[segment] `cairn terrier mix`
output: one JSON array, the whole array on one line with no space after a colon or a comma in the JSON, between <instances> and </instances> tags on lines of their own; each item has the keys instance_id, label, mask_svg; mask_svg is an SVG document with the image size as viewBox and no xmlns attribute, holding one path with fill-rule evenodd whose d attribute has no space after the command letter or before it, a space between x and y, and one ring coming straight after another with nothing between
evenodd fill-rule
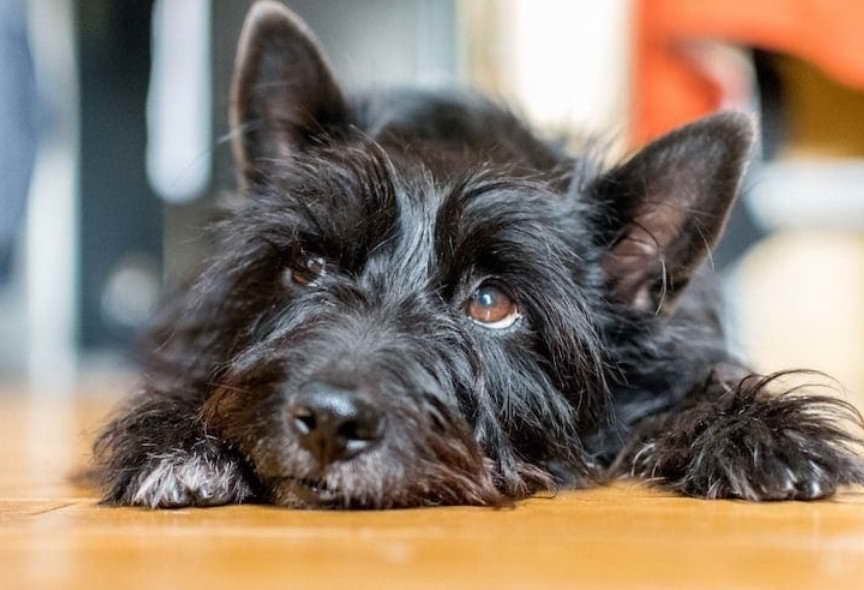
<instances>
[{"instance_id":1,"label":"cairn terrier mix","mask_svg":"<svg viewBox=\"0 0 864 590\"><path fill-rule=\"evenodd\" d=\"M814 499L830 496L840 484L864 482L856 432L861 416L836 398L782 391L777 376L755 376L726 350L712 294L710 270L703 265L736 197L754 133L748 117L721 113L669 133L610 170L541 140L511 112L474 94L407 90L349 96L338 86L313 36L295 14L275 2L258 2L251 11L242 34L234 79L231 116L242 203L217 225L214 253L191 286L165 303L150 337L143 388L105 429L94 447L107 503L156 507L203 506L254 501L309 508L383 508L448 504L499 505L543 491L590 486L618 476L640 477L690 496L757 500Z\"/></svg>"}]
</instances>

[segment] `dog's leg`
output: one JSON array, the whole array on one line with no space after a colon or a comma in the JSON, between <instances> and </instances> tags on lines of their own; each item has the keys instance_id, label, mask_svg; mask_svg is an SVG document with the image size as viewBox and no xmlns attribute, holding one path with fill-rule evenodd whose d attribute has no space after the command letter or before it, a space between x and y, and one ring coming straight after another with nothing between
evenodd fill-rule
<instances>
[{"instance_id":1,"label":"dog's leg","mask_svg":"<svg viewBox=\"0 0 864 590\"><path fill-rule=\"evenodd\" d=\"M688 495L707 498L741 498L751 500L811 500L831 496L841 484L864 483L864 462L856 453L863 443L851 432L862 429L861 415L851 406L833 397L801 395L794 391L774 396L768 391L779 375L766 377L750 376L740 380L712 378L705 386L683 401L676 410L643 420L636 428L612 468L614 475L644 478Z\"/></svg>"},{"instance_id":2,"label":"dog's leg","mask_svg":"<svg viewBox=\"0 0 864 590\"><path fill-rule=\"evenodd\" d=\"M163 398L153 398L133 404L120 416L111 422L96 441L95 452L105 495L103 501L107 503L158 507L208 506L242 502L253 495L249 472L241 457L228 448L220 439L206 432L194 408L182 400Z\"/></svg>"}]
</instances>

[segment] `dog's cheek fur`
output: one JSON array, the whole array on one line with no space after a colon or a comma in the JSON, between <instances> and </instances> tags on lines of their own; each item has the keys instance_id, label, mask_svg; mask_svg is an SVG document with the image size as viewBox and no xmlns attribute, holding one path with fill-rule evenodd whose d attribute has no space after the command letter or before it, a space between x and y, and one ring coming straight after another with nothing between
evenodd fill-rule
<instances>
[{"instance_id":1,"label":"dog's cheek fur","mask_svg":"<svg viewBox=\"0 0 864 590\"><path fill-rule=\"evenodd\" d=\"M481 355L483 364L487 367L485 377L471 393L476 409L475 437L496 465L496 483L510 497L519 498L541 491L552 491L558 487L585 487L594 482L595 473L586 456L577 427L579 415L577 409L558 388L549 374L543 370L544 360L527 343L533 339L527 336L504 347L484 346Z\"/></svg>"}]
</instances>

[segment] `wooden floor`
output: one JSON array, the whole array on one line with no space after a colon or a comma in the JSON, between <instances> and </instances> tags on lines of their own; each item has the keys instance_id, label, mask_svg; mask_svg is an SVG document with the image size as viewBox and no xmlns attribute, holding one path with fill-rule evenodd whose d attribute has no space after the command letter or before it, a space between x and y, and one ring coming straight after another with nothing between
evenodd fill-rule
<instances>
[{"instance_id":1,"label":"wooden floor","mask_svg":"<svg viewBox=\"0 0 864 590\"><path fill-rule=\"evenodd\" d=\"M375 512L309 512L251 506L163 511L98 507L92 492L71 486L65 478L73 466L86 460L86 442L105 410L105 403L91 401L71 407L56 401L34 403L22 397L0 395L0 588L162 589L169 588L247 589L270 588L530 588L777 589L864 589L864 490L848 491L830 502L755 504L684 499L630 485L562 494L553 499L534 499L507 510L453 508Z\"/></svg>"}]
</instances>

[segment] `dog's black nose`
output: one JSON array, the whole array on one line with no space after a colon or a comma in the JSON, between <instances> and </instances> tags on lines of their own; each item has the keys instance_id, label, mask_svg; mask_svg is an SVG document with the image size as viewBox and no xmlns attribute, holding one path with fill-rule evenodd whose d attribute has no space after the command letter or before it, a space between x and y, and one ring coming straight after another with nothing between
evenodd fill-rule
<instances>
[{"instance_id":1,"label":"dog's black nose","mask_svg":"<svg viewBox=\"0 0 864 590\"><path fill-rule=\"evenodd\" d=\"M348 460L363 452L372 446L379 440L381 433L381 422L379 414L359 391L339 388L322 382L312 382L304 385L289 410L289 419L293 427L298 434L301 445L318 459L321 468L339 460Z\"/></svg>"}]
</instances>

